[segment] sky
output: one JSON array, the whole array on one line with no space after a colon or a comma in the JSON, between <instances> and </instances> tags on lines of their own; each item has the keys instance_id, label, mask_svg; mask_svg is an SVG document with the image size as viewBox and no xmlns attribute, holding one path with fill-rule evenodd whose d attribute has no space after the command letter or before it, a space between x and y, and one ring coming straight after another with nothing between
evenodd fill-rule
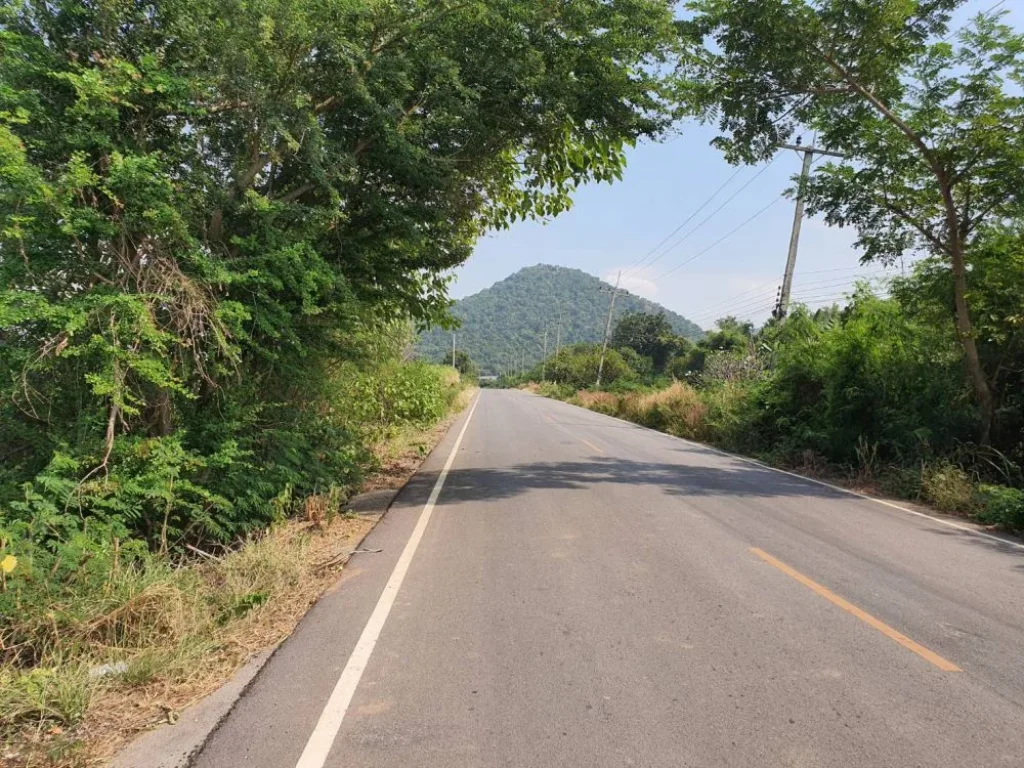
<instances>
[{"instance_id":1,"label":"sky","mask_svg":"<svg viewBox=\"0 0 1024 768\"><path fill-rule=\"evenodd\" d=\"M483 237L471 258L456 271L451 293L457 299L477 292L526 266L542 263L578 268L614 283L618 270L623 270L623 287L679 313L708 329L726 313L759 323L769 317L784 270L794 213L794 201L780 196L800 171L801 155L782 149L769 166L734 168L708 143L716 134L713 126L684 124L679 134L659 143L644 143L628 152L628 165L621 182L587 186L577 193L573 208L549 222L519 222L508 230ZM803 220L792 298L817 307L842 298L859 278L875 281L901 271L900 263L887 270L879 265L860 266L853 230L830 227L816 217ZM1024 26L1024 0L1004 0L999 9L1009 11L1005 19L1019 29ZM972 0L957 15L957 24L995 4L997 0ZM659 249L651 251L724 185L720 193ZM628 268L650 252L657 260L642 268ZM738 191L734 198L708 219L719 206ZM814 137L803 136L805 146ZM733 233L728 233L757 215Z\"/></svg>"}]
</instances>

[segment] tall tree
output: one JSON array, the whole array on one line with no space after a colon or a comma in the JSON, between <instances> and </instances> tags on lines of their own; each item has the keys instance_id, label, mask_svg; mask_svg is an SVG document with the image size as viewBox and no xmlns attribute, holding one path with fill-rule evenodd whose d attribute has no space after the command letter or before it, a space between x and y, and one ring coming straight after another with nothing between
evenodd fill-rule
<instances>
[{"instance_id":1,"label":"tall tree","mask_svg":"<svg viewBox=\"0 0 1024 768\"><path fill-rule=\"evenodd\" d=\"M663 313L648 313L638 312L625 315L617 323L612 334L611 343L614 348L628 348L634 350L640 356L650 358L656 371L661 371L685 341L676 336L670 323Z\"/></svg>"},{"instance_id":2,"label":"tall tree","mask_svg":"<svg viewBox=\"0 0 1024 768\"><path fill-rule=\"evenodd\" d=\"M190 410L205 427L227 410L214 402L229 381L285 390L268 401L293 397L279 382L307 380L310 362L344 354L349 331L366 327L366 315L437 321L447 307L445 271L465 260L480 232L526 216L548 217L566 209L577 185L620 177L627 144L658 134L671 119L665 69L678 45L670 4L659 0L510 0L366 2L347 0L163 0L157 3L18 0L0 6L0 349L13 380L2 382L4 418L25 419L57 444L89 445L87 462L106 470L115 439L128 434L162 438L176 431ZM241 410L259 414L262 402Z\"/></svg>"},{"instance_id":3,"label":"tall tree","mask_svg":"<svg viewBox=\"0 0 1024 768\"><path fill-rule=\"evenodd\" d=\"M865 260L892 260L909 249L923 249L944 259L953 274L953 316L981 417L981 442L988 443L995 413L991 379L979 355L969 299L968 254L980 229L990 222L1020 217L1024 182L1024 103L1019 87L1024 80L1024 40L993 15L977 17L969 28L949 35L949 15L963 0L772 0L694 0L686 27L696 53L686 65L691 106L718 123L721 134L715 141L730 160L752 162L770 156L801 127L816 134L819 143L846 156L846 161L827 163L804 189L811 212L823 212L828 223L856 227Z\"/></svg>"}]
</instances>

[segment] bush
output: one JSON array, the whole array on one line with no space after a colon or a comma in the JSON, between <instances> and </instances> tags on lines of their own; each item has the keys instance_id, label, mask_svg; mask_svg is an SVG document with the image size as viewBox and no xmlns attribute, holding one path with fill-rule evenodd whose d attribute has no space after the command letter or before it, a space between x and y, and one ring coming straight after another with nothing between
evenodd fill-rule
<instances>
[{"instance_id":1,"label":"bush","mask_svg":"<svg viewBox=\"0 0 1024 768\"><path fill-rule=\"evenodd\" d=\"M594 344L577 344L561 349L559 353L548 360L546 366L547 378L555 382L569 385L579 389L592 386L596 383L601 356L601 346ZM602 371L602 383L609 384L621 379L636 379L636 374L625 361L620 353L614 349L607 349Z\"/></svg>"},{"instance_id":2,"label":"bush","mask_svg":"<svg viewBox=\"0 0 1024 768\"><path fill-rule=\"evenodd\" d=\"M618 414L619 410L619 397L611 393L599 391L580 390L571 400L572 403L597 412L614 416Z\"/></svg>"},{"instance_id":3,"label":"bush","mask_svg":"<svg viewBox=\"0 0 1024 768\"><path fill-rule=\"evenodd\" d=\"M992 485L983 485L979 487L980 509L976 515L977 521L990 525L996 525L1012 531L1024 531L1024 493L1021 489Z\"/></svg>"},{"instance_id":4,"label":"bush","mask_svg":"<svg viewBox=\"0 0 1024 768\"><path fill-rule=\"evenodd\" d=\"M706 435L706 420L707 409L697 392L692 388L680 382L675 382L665 389L647 394L637 394L626 396L622 401L621 410L624 417L631 421L681 437L700 439Z\"/></svg>"},{"instance_id":5,"label":"bush","mask_svg":"<svg viewBox=\"0 0 1024 768\"><path fill-rule=\"evenodd\" d=\"M948 462L939 462L931 465L925 465L922 471L921 493L923 498L940 510L951 514L972 515L978 510L978 502L975 492L975 487L967 473L961 468Z\"/></svg>"}]
</instances>

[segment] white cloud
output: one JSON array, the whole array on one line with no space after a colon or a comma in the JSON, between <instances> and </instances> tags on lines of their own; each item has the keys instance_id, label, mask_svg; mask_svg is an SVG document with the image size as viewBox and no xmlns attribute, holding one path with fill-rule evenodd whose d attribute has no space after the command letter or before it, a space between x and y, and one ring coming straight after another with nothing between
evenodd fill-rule
<instances>
[{"instance_id":1,"label":"white cloud","mask_svg":"<svg viewBox=\"0 0 1024 768\"><path fill-rule=\"evenodd\" d=\"M654 300L658 292L658 288L654 280L653 270L645 269L630 269L626 267L616 267L604 271L601 275L601 279L610 284L614 285L618 274L621 269L623 275L620 282L620 287L638 296Z\"/></svg>"}]
</instances>

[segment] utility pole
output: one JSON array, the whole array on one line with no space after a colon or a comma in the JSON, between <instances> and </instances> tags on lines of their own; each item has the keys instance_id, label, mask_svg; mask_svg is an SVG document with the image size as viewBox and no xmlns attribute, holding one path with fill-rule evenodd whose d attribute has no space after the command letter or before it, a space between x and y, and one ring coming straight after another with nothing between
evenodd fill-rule
<instances>
[{"instance_id":1,"label":"utility pole","mask_svg":"<svg viewBox=\"0 0 1024 768\"><path fill-rule=\"evenodd\" d=\"M784 144L781 148L793 150L804 154L801 174L797 193L791 237L788 253L785 273L779 301L774 314L779 318L785 317L788 311L802 222L804 213L804 194L814 156L815 154L839 157L845 157L840 153L818 148L801 146L799 139L796 145Z\"/></svg>"},{"instance_id":2,"label":"utility pole","mask_svg":"<svg viewBox=\"0 0 1024 768\"><path fill-rule=\"evenodd\" d=\"M596 386L600 387L603 370L603 366L607 348L614 308L615 300L619 291L619 285L621 278L621 270L617 276L616 284L614 289L610 291L604 288L598 288L602 292L610 292L611 294L608 315L607 317L597 377Z\"/></svg>"},{"instance_id":3,"label":"utility pole","mask_svg":"<svg viewBox=\"0 0 1024 768\"><path fill-rule=\"evenodd\" d=\"M542 382L546 380L546 364L547 356L548 334L548 330L549 329L545 328L544 333L543 351L542 366Z\"/></svg>"},{"instance_id":4,"label":"utility pole","mask_svg":"<svg viewBox=\"0 0 1024 768\"><path fill-rule=\"evenodd\" d=\"M560 308L558 316L558 320L556 328L556 335L555 356L558 357L560 350L561 329L562 319L562 311Z\"/></svg>"},{"instance_id":5,"label":"utility pole","mask_svg":"<svg viewBox=\"0 0 1024 768\"><path fill-rule=\"evenodd\" d=\"M456 369L456 335L453 331L452 336L452 367Z\"/></svg>"}]
</instances>

